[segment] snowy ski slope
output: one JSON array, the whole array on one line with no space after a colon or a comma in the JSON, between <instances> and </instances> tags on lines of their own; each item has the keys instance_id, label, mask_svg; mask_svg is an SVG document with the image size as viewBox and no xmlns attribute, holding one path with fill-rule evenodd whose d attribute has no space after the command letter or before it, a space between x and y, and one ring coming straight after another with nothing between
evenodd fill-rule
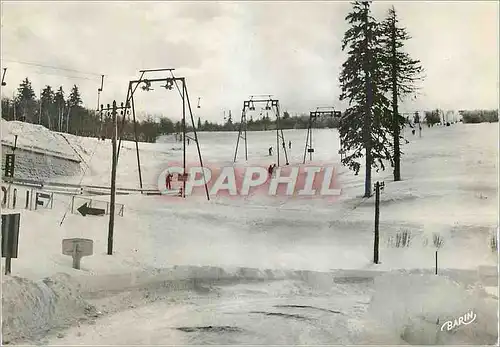
<instances>
[{"instance_id":1,"label":"snowy ski slope","mask_svg":"<svg viewBox=\"0 0 500 347\"><path fill-rule=\"evenodd\" d=\"M181 199L137 195L117 196L117 202L125 205L125 216L116 218L114 256L106 256L107 218L79 216L68 212L69 197L57 194L53 210L22 211L18 259L13 260L13 274L34 280L64 272L91 288L112 289L114 276L123 276L125 283L132 283L145 274L151 277L158 271L176 266L213 266L223 268L247 268L284 270L339 271L352 270L351 274L399 270L394 276L401 278L401 289L416 293L415 285L405 279L405 272L414 269L434 269L433 233L441 233L445 242L439 253L439 264L441 271L464 283L480 282L482 287L496 287L497 254L489 249L490 235L496 232L498 223L498 128L496 124L456 125L449 127L424 128L421 137L405 134L410 142L403 147L402 182L391 182L391 171L374 173L374 180L384 180L387 186L381 197L381 265L372 265L374 199L362 199L363 175L356 176L340 166L338 173L343 190L340 200L331 204L319 199L310 201L265 197L248 200L213 197L209 203L202 195ZM67 135L71 149L54 148L49 137L36 139L37 146L51 151L74 152L83 160L84 184L109 184L111 149L110 143ZM160 138L156 144L140 143L143 180L146 186L155 188L158 174L172 161L182 159L182 149L170 138ZM237 133L199 133L201 148L205 165L231 165ZM71 258L61 254L61 239L69 237L86 237L94 240L94 256L83 258L81 271L71 269ZM238 165L268 165L274 160L267 157L267 148L275 144L275 132L249 133L249 163L239 160ZM134 142L125 142L120 155L117 185L124 187L138 187L138 176ZM326 129L314 132L315 160L325 163L338 163L338 132ZM285 131L285 141L292 140L291 165L302 163L306 130ZM402 342L396 337L412 314L420 309L416 306L409 307L378 343ZM405 229L413 236L408 248L396 248L392 240ZM363 334L344 336L340 343L375 341L375 335ZM109 343L110 339L96 339L95 331L89 327L80 343ZM457 313L465 304L450 311L462 298L458 293L443 310L449 315ZM354 286L349 292L363 291L361 301L370 302L371 292ZM188 149L188 161L197 162L196 148L192 142ZM351 312L353 320L364 320L362 311ZM82 176L57 179L72 182L82 182ZM393 279L383 277L371 290ZM70 334L66 343L76 343L77 335ZM121 343L132 343L131 337L124 334ZM258 339L236 340L246 343L257 343ZM443 283L428 284L437 288L448 285ZM357 324L345 321L351 331ZM491 326L483 325L484 330L491 334ZM465 302L476 303L478 295ZM203 334L197 342L207 343ZM464 337L462 341L471 341L473 335ZM421 308L431 316L430 309L426 306ZM173 343L186 341L172 337ZM388 309L397 302L386 302ZM106 196L98 196L96 200L107 200ZM4 277L3 283L8 285L10 278ZM373 300L387 300L376 295ZM485 308L484 316L492 317ZM64 342L56 338L53 343Z\"/></svg>"}]
</instances>

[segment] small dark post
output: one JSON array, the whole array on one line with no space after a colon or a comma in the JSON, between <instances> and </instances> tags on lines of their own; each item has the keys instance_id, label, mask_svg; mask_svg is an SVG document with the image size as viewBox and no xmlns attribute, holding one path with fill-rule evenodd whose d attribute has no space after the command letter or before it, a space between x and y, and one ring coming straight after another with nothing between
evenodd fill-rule
<instances>
[{"instance_id":1,"label":"small dark post","mask_svg":"<svg viewBox=\"0 0 500 347\"><path fill-rule=\"evenodd\" d=\"M380 183L377 181L375 184L375 225L374 246L374 263L377 264L379 263L379 211L380 189Z\"/></svg>"},{"instance_id":2,"label":"small dark post","mask_svg":"<svg viewBox=\"0 0 500 347\"><path fill-rule=\"evenodd\" d=\"M5 275L9 275L11 272L11 259L13 258L7 257L6 256L5 265Z\"/></svg>"},{"instance_id":3,"label":"small dark post","mask_svg":"<svg viewBox=\"0 0 500 347\"><path fill-rule=\"evenodd\" d=\"M13 195L12 208L14 209L16 208L17 196L17 190L15 187L13 190Z\"/></svg>"},{"instance_id":4,"label":"small dark post","mask_svg":"<svg viewBox=\"0 0 500 347\"><path fill-rule=\"evenodd\" d=\"M4 81L7 68L3 68L2 80L1 81L1 86L6 86L6 82Z\"/></svg>"},{"instance_id":5,"label":"small dark post","mask_svg":"<svg viewBox=\"0 0 500 347\"><path fill-rule=\"evenodd\" d=\"M435 275L439 274L438 273L438 251L436 248L435 255Z\"/></svg>"},{"instance_id":6,"label":"small dark post","mask_svg":"<svg viewBox=\"0 0 500 347\"><path fill-rule=\"evenodd\" d=\"M2 215L1 221L2 237L1 248L2 257L6 257L5 264L5 275L9 275L11 272L11 258L18 258L18 244L19 234L20 216L19 212L14 214L6 214Z\"/></svg>"},{"instance_id":7,"label":"small dark post","mask_svg":"<svg viewBox=\"0 0 500 347\"><path fill-rule=\"evenodd\" d=\"M248 159L248 154L247 137L247 128L246 117L245 115L244 131L245 147L245 161L249 160Z\"/></svg>"},{"instance_id":8,"label":"small dark post","mask_svg":"<svg viewBox=\"0 0 500 347\"><path fill-rule=\"evenodd\" d=\"M5 230L7 231L5 232L4 233L2 229L2 236L4 239L2 243L2 253L6 253L1 255L6 257L5 258L5 275L9 275L11 272L11 252L10 245L12 241L10 238L11 234L9 230ZM8 217L6 215L5 219L2 215L2 224L6 221Z\"/></svg>"},{"instance_id":9,"label":"small dark post","mask_svg":"<svg viewBox=\"0 0 500 347\"><path fill-rule=\"evenodd\" d=\"M117 134L117 110L116 101L113 101L112 116L112 122L113 126L112 135L112 161L111 184L110 209L110 214L108 236L108 245L107 254L112 256L113 248L113 237L114 221L115 203L116 185L115 186L116 177L117 148L116 140Z\"/></svg>"},{"instance_id":10,"label":"small dark post","mask_svg":"<svg viewBox=\"0 0 500 347\"><path fill-rule=\"evenodd\" d=\"M182 127L183 139L182 137L183 145L183 184L182 197L185 198L186 182L186 176L187 172L186 171L186 114L185 89L184 82L183 80L182 101Z\"/></svg>"},{"instance_id":11,"label":"small dark post","mask_svg":"<svg viewBox=\"0 0 500 347\"><path fill-rule=\"evenodd\" d=\"M309 150L310 161L314 160L313 159L313 124L314 120L311 117L310 129L309 142L309 146L310 152Z\"/></svg>"},{"instance_id":12,"label":"small dark post","mask_svg":"<svg viewBox=\"0 0 500 347\"><path fill-rule=\"evenodd\" d=\"M30 196L30 192L28 191L26 191L26 196L25 209L28 209L29 208Z\"/></svg>"}]
</instances>

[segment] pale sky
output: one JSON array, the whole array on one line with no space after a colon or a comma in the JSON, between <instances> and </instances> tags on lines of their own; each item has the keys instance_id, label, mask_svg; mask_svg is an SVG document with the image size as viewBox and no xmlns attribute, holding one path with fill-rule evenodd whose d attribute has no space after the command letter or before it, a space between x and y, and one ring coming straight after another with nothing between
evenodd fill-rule
<instances>
[{"instance_id":1,"label":"pale sky","mask_svg":"<svg viewBox=\"0 0 500 347\"><path fill-rule=\"evenodd\" d=\"M49 83L55 89L62 84L67 94L73 84L79 84L85 105L94 109L97 104L97 89L100 84L100 74L106 74L101 102L124 101L129 80L138 78L140 69L175 68L176 76L185 76L193 107L201 97L201 109L194 108L195 117L222 122L223 111L231 110L235 120L240 118L243 101L256 94L271 94L280 101L281 109L291 112L308 112L319 106L334 106L342 111L346 108L338 100L340 92L338 77L341 65L345 58L341 50L341 40L347 27L345 20L351 6L349 2L290 2L286 1L264 2L89 2L56 2L2 1L1 51L3 67L8 67L2 94L10 97L23 78L29 77L38 96L41 88ZM407 51L422 62L427 77L416 100L403 104L403 112L438 108L449 110L484 108L497 108L499 88L499 6L497 1L390 2L374 1L373 10L376 19L383 19L389 6L394 5L402 23L413 38L407 43ZM180 98L176 90L168 92L158 85L153 85L154 91L146 92L139 89L134 96L137 110L163 114L175 120L180 119ZM90 75L20 64L15 62L25 62L95 73ZM158 74L150 77L166 77Z\"/></svg>"}]
</instances>

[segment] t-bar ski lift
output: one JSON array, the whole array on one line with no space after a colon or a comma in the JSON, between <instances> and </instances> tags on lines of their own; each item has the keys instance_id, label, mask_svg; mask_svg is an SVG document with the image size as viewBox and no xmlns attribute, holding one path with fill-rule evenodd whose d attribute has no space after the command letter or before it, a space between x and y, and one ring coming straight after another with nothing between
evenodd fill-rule
<instances>
[{"instance_id":1,"label":"t-bar ski lift","mask_svg":"<svg viewBox=\"0 0 500 347\"><path fill-rule=\"evenodd\" d=\"M306 156L309 152L309 160L312 161L314 151L313 142L313 129L317 122L318 118L327 117L336 118L340 119L341 113L340 111L335 111L335 107L317 107L316 111L311 111L308 123L307 134L306 138L305 145L303 160L304 165L306 161ZM319 110L323 108L325 110Z\"/></svg>"},{"instance_id":2,"label":"t-bar ski lift","mask_svg":"<svg viewBox=\"0 0 500 347\"><path fill-rule=\"evenodd\" d=\"M175 77L173 71L176 69L170 68L156 69L140 70L140 76L138 80L133 80L129 81L126 100L127 107L131 107L134 126L134 131L139 180L141 192L143 188L138 142L137 123L135 113L134 94L137 90L138 86L142 84L141 89L145 91L153 90L151 87L153 83L165 83L162 87L169 91L175 87L178 91L182 101L182 117L183 149L183 174L178 177L183 183L182 192L181 196L185 198L186 184L188 175L186 171L186 113L189 112L193 129L194 137L188 137L196 143L199 160L201 168L203 169L203 164L201 152L192 110L187 88L185 77ZM170 73L170 77L152 78L144 78L145 73L164 72ZM125 123L125 116L124 114L119 131L119 140L117 156L117 161L120 153L122 137ZM206 178L203 172L207 200L210 200Z\"/></svg>"},{"instance_id":3,"label":"t-bar ski lift","mask_svg":"<svg viewBox=\"0 0 500 347\"><path fill-rule=\"evenodd\" d=\"M247 111L255 111L255 104L259 104L266 103L265 109L266 111L273 110L276 116L276 142L277 166L280 166L280 139L284 153L286 166L289 164L283 132L280 126L280 111L279 100L275 99L272 99L272 95L254 95L249 100L245 100L243 104L242 114L239 129L233 162L236 162L239 146L240 139L244 139L245 153L245 160L248 160L247 133L247 122L246 115ZM254 99L254 97L262 97L267 96L267 99Z\"/></svg>"}]
</instances>

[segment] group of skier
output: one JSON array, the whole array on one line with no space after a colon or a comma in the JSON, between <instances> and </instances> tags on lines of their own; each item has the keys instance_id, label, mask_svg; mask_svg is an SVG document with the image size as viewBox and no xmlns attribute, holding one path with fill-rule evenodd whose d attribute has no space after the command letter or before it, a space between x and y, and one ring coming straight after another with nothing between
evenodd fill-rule
<instances>
[{"instance_id":1,"label":"group of skier","mask_svg":"<svg viewBox=\"0 0 500 347\"><path fill-rule=\"evenodd\" d=\"M166 182L165 180L167 190L172 190L171 186L173 178L173 177L172 173L167 173L166 178ZM268 168L268 173L270 179L278 166L275 164L270 164ZM273 156L273 147L271 146L268 151L269 151L269 156ZM291 149L292 144L290 140L288 143L288 148ZM177 141L177 137L176 135L176 139ZM188 141L189 143L189 139L187 139ZM284 143L283 146L285 146Z\"/></svg>"},{"instance_id":2,"label":"group of skier","mask_svg":"<svg viewBox=\"0 0 500 347\"><path fill-rule=\"evenodd\" d=\"M268 150L269 157L270 156L274 155L273 154L273 148L271 145ZM288 143L288 148L291 149L292 144L290 140ZM285 149L285 145L283 141L283 146Z\"/></svg>"}]
</instances>

